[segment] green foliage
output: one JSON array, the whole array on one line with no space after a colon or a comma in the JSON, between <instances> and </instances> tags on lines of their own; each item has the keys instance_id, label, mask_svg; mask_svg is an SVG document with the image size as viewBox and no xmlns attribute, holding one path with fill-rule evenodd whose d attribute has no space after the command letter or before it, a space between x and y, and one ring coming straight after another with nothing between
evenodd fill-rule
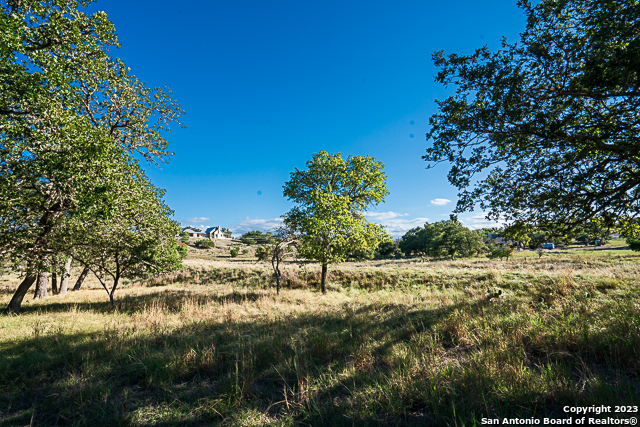
<instances>
[{"instance_id":1,"label":"green foliage","mask_svg":"<svg viewBox=\"0 0 640 427\"><path fill-rule=\"evenodd\" d=\"M172 212L161 199L162 192L154 187L145 177L137 164L133 163L126 166L122 165L118 171L112 171L121 185L111 189L112 199L108 206L109 210L88 224L82 217L68 219L65 223L66 229L74 238L74 246L68 249L69 254L93 271L109 295L111 302L114 303L114 294L121 278L140 278L181 268L183 250L179 252L174 236L180 231L177 223L169 218ZM113 281L110 290L106 280L108 276Z\"/></svg>"},{"instance_id":2,"label":"green foliage","mask_svg":"<svg viewBox=\"0 0 640 427\"><path fill-rule=\"evenodd\" d=\"M188 233L183 231L183 232L180 233L180 242L185 243L183 244L188 244L189 242L189 235Z\"/></svg>"},{"instance_id":3,"label":"green foliage","mask_svg":"<svg viewBox=\"0 0 640 427\"><path fill-rule=\"evenodd\" d=\"M491 251L487 256L489 259L494 259L499 258L500 260L504 259L507 260L512 256L513 252L513 248L505 247L503 248L496 248Z\"/></svg>"},{"instance_id":4,"label":"green foliage","mask_svg":"<svg viewBox=\"0 0 640 427\"><path fill-rule=\"evenodd\" d=\"M499 51L491 53L487 47L478 48L472 55L447 55L440 51L433 55L435 65L441 69L435 79L445 86L454 85L455 94L438 103L439 112L431 116L427 138L431 143L424 158L431 167L441 162L451 163L449 181L460 190L456 212L470 211L478 204L492 218L554 227L562 235L570 235L576 227L588 220L601 219L604 227L613 226L617 219L639 214L638 192L640 183L640 135L637 131L640 76L637 71L640 28L634 24L640 17L640 9L636 2L576 0L543 0L538 2L518 2L527 15L527 25L518 43L510 44L505 41ZM472 187L474 178L481 174L487 176Z\"/></svg>"},{"instance_id":5,"label":"green foliage","mask_svg":"<svg viewBox=\"0 0 640 427\"><path fill-rule=\"evenodd\" d=\"M399 243L399 247L406 255L415 254L422 254L437 257L449 256L452 260L457 256L461 256L466 257L477 254L487 248L483 243L481 233L470 230L463 226L456 220L448 220L425 225L408 231L402 238Z\"/></svg>"},{"instance_id":6,"label":"green foliage","mask_svg":"<svg viewBox=\"0 0 640 427\"><path fill-rule=\"evenodd\" d=\"M159 213L171 215L161 200L162 192L150 185L139 164L142 160L153 164L166 160L169 154L164 134L183 112L164 90L148 88L134 76L121 60L108 56L111 48L118 46L114 28L104 12L97 12L90 16L81 11L87 3L73 0L64 2L24 0L16 2L5 2L0 5L0 68L4 77L0 97L0 252L10 255L15 265L26 265L31 274L47 268L47 260L55 254L76 251L96 252L81 246L92 240L86 234L101 234L112 237L100 242L111 255L121 247L124 227L132 225L132 216L156 215L144 210L153 203L132 204L128 207L118 206L118 197L128 185L134 194L152 195L162 206ZM141 229L129 248L150 262L156 260L147 253L154 245ZM161 252L174 251L176 230L168 219L156 239L162 243ZM16 313L23 298L16 294L9 309ZM122 221L115 213L130 209ZM173 232L171 246L166 241L168 231ZM95 267L103 261L91 260ZM146 223L140 218L133 223Z\"/></svg>"},{"instance_id":7,"label":"green foliage","mask_svg":"<svg viewBox=\"0 0 640 427\"><path fill-rule=\"evenodd\" d=\"M378 246L377 253L379 257L386 258L392 256L396 250L396 244L391 240L388 240L384 241Z\"/></svg>"},{"instance_id":8,"label":"green foliage","mask_svg":"<svg viewBox=\"0 0 640 427\"><path fill-rule=\"evenodd\" d=\"M179 245L178 246L177 249L178 253L181 258L181 259L185 259L188 255L188 246L185 244L181 242L177 244Z\"/></svg>"},{"instance_id":9,"label":"green foliage","mask_svg":"<svg viewBox=\"0 0 640 427\"><path fill-rule=\"evenodd\" d=\"M640 239L632 238L628 238L627 237L626 242L629 246L630 249L634 251L640 251Z\"/></svg>"},{"instance_id":10,"label":"green foliage","mask_svg":"<svg viewBox=\"0 0 640 427\"><path fill-rule=\"evenodd\" d=\"M359 250L352 250L346 254L346 261L366 261L374 259L376 256L376 251L372 249L368 249L364 250L363 249Z\"/></svg>"},{"instance_id":11,"label":"green foliage","mask_svg":"<svg viewBox=\"0 0 640 427\"><path fill-rule=\"evenodd\" d=\"M241 240L243 243L252 245L255 244L263 245L268 244L274 244L275 240L272 233L268 232L264 233L258 230L254 231L250 231L243 234Z\"/></svg>"},{"instance_id":12,"label":"green foliage","mask_svg":"<svg viewBox=\"0 0 640 427\"><path fill-rule=\"evenodd\" d=\"M244 255L250 252L249 251L249 250L245 248L246 249L242 249L241 253Z\"/></svg>"},{"instance_id":13,"label":"green foliage","mask_svg":"<svg viewBox=\"0 0 640 427\"><path fill-rule=\"evenodd\" d=\"M298 205L284 216L285 225L300 236L299 254L308 259L316 260L323 266L322 291L325 292L326 265L345 261L350 253L375 250L380 242L389 239L381 225L367 223L363 213L370 206L379 204L388 193L386 186L386 177L382 170L384 166L373 158L368 156L349 156L345 161L340 154L331 154L323 151L314 155L312 160L307 162L307 170L303 171L296 169L284 187L284 195Z\"/></svg>"},{"instance_id":14,"label":"green foliage","mask_svg":"<svg viewBox=\"0 0 640 427\"><path fill-rule=\"evenodd\" d=\"M215 243L213 240L207 239L202 239L195 242L195 246L200 247L198 248L203 248L207 249L211 248L215 248Z\"/></svg>"},{"instance_id":15,"label":"green foliage","mask_svg":"<svg viewBox=\"0 0 640 427\"><path fill-rule=\"evenodd\" d=\"M230 254L230 256L233 258L237 257L239 253L239 248L237 247L231 247L229 248Z\"/></svg>"},{"instance_id":16,"label":"green foliage","mask_svg":"<svg viewBox=\"0 0 640 427\"><path fill-rule=\"evenodd\" d=\"M270 253L271 255L272 248L267 246L258 246L256 249L255 254L259 261L267 261L270 257Z\"/></svg>"}]
</instances>

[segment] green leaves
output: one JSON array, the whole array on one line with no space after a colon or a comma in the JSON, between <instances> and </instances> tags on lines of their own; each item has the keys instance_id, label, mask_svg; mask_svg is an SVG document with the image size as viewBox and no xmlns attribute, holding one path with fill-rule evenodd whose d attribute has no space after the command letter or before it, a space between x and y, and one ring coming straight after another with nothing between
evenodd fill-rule
<instances>
[{"instance_id":1,"label":"green leaves","mask_svg":"<svg viewBox=\"0 0 640 427\"><path fill-rule=\"evenodd\" d=\"M162 200L163 191L154 187L148 180L139 164L139 157L153 164L167 160L169 155L164 134L183 112L164 90L148 88L134 76L122 61L109 55L109 48L119 47L114 27L104 12L87 15L77 9L91 3L86 1L22 0L0 2L0 251L12 257L16 263L47 257L57 252L74 253L100 271L114 275L114 290L119 276L126 274L142 274L178 267L180 262L174 237L179 230L170 217L172 213Z\"/></svg>"},{"instance_id":2,"label":"green leaves","mask_svg":"<svg viewBox=\"0 0 640 427\"><path fill-rule=\"evenodd\" d=\"M483 243L481 233L469 230L457 221L451 220L424 224L426 225L410 230L405 234L399 244L400 249L406 254L423 254L435 257L449 256L453 259L457 256L468 256L475 255L486 248Z\"/></svg>"},{"instance_id":3,"label":"green leaves","mask_svg":"<svg viewBox=\"0 0 640 427\"><path fill-rule=\"evenodd\" d=\"M382 226L366 222L363 214L367 207L379 204L388 193L386 186L386 177L382 171L383 164L368 156L350 156L345 160L338 154L329 154L323 151L314 155L313 159L307 163L308 170L302 171L296 169L291 175L291 179L284 185L284 195L298 204L284 218L285 225L300 235L299 254L305 258L317 260L324 266L345 261L350 252L375 249L380 242L389 239Z\"/></svg>"},{"instance_id":4,"label":"green leaves","mask_svg":"<svg viewBox=\"0 0 640 427\"><path fill-rule=\"evenodd\" d=\"M503 48L493 54L483 47L469 56L433 54L434 62L440 69L436 81L456 86L456 93L445 100L437 102L440 111L430 118L431 128L427 136L431 144L423 158L432 166L444 161L452 163L448 180L460 190L456 212L472 210L477 204L493 218L562 229L564 235L588 219L600 218L610 227L616 219L640 214L640 171L639 162L640 84L638 68L640 61L640 1L626 2L624 7L612 0L597 2L582 0L561 1L545 0L534 5L523 1L519 3L528 15L527 28L518 44L503 43ZM477 174L486 177L476 181Z\"/></svg>"}]
</instances>

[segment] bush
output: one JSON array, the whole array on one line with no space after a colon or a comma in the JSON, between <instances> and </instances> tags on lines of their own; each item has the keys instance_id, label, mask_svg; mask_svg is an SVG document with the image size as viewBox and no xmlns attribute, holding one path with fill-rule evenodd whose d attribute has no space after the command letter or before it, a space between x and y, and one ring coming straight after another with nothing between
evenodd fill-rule
<instances>
[{"instance_id":1,"label":"bush","mask_svg":"<svg viewBox=\"0 0 640 427\"><path fill-rule=\"evenodd\" d=\"M249 253L249 250L247 249L243 249L242 252L243 255Z\"/></svg>"},{"instance_id":2,"label":"bush","mask_svg":"<svg viewBox=\"0 0 640 427\"><path fill-rule=\"evenodd\" d=\"M271 248L268 247L258 246L255 253L259 261L267 261L271 253Z\"/></svg>"},{"instance_id":3,"label":"bush","mask_svg":"<svg viewBox=\"0 0 640 427\"><path fill-rule=\"evenodd\" d=\"M247 245L253 245L257 242L254 239L250 238L243 238L241 239L242 243L243 243Z\"/></svg>"},{"instance_id":4,"label":"bush","mask_svg":"<svg viewBox=\"0 0 640 427\"><path fill-rule=\"evenodd\" d=\"M632 238L628 238L627 237L626 242L629 246L630 249L636 251L640 251L640 239Z\"/></svg>"},{"instance_id":5,"label":"bush","mask_svg":"<svg viewBox=\"0 0 640 427\"><path fill-rule=\"evenodd\" d=\"M181 242L177 244L179 245L178 246L177 250L179 254L182 259L186 258L188 254L188 245L182 242Z\"/></svg>"},{"instance_id":6,"label":"bush","mask_svg":"<svg viewBox=\"0 0 640 427\"><path fill-rule=\"evenodd\" d=\"M215 242L212 240L207 239L203 239L195 242L195 246L199 247L200 248L214 248L215 246Z\"/></svg>"},{"instance_id":7,"label":"bush","mask_svg":"<svg viewBox=\"0 0 640 427\"><path fill-rule=\"evenodd\" d=\"M262 245L269 244L275 244L275 239L271 232L264 233L258 230L256 231L250 231L242 234L241 242L246 243L246 240L250 240L254 242L246 244L258 244Z\"/></svg>"},{"instance_id":8,"label":"bush","mask_svg":"<svg viewBox=\"0 0 640 427\"><path fill-rule=\"evenodd\" d=\"M235 247L232 247L228 250L230 250L230 256L233 258L237 257L239 253L239 248Z\"/></svg>"},{"instance_id":9,"label":"bush","mask_svg":"<svg viewBox=\"0 0 640 427\"><path fill-rule=\"evenodd\" d=\"M513 252L513 248L496 248L491 251L492 252L486 256L490 259L492 259L499 258L501 261L504 257L504 259L508 260L510 256L512 256Z\"/></svg>"},{"instance_id":10,"label":"bush","mask_svg":"<svg viewBox=\"0 0 640 427\"><path fill-rule=\"evenodd\" d=\"M396 246L394 242L389 240L390 241L385 241L381 243L378 247L377 251L380 257L389 257L393 255L396 249Z\"/></svg>"}]
</instances>

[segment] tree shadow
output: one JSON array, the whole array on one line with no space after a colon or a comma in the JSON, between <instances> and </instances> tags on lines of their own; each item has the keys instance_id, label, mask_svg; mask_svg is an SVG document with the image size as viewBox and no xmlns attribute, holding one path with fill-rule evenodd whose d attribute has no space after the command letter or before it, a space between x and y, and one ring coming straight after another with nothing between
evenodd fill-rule
<instances>
[{"instance_id":1,"label":"tree shadow","mask_svg":"<svg viewBox=\"0 0 640 427\"><path fill-rule=\"evenodd\" d=\"M32 416L34 425L129 425L138 424L200 426L232 421L238 417L251 417L252 411L271 417L271 425L291 416L296 425L443 425L461 421L469 424L483 416L528 418L545 416L564 417L562 405L592 405L622 404L638 395L639 380L637 362L621 372L575 349L576 358L534 352L536 342L529 342L524 354L514 353L509 366L555 363L559 369L558 390L510 389L502 376L486 371L490 349L482 342L464 348L450 339L439 325L459 310L477 310L487 302L480 300L436 309L417 309L408 305L372 303L361 307L318 313L307 313L250 321L201 319L176 329L123 323L106 325L103 332L65 334L61 331L37 332L21 340L5 343L0 354L0 404L0 425L29 424ZM623 326L613 322L588 337L591 353L606 356L612 340L610 335ZM258 293L243 294L242 299L232 293L213 298L217 303L254 301L265 296ZM572 378L587 365L601 380L584 383L580 394L574 390L584 378ZM153 298L154 294L132 297L131 306L142 307ZM439 333L441 340L431 346L424 340ZM188 299L188 291L174 293ZM615 375L626 377L613 384Z\"/></svg>"}]
</instances>

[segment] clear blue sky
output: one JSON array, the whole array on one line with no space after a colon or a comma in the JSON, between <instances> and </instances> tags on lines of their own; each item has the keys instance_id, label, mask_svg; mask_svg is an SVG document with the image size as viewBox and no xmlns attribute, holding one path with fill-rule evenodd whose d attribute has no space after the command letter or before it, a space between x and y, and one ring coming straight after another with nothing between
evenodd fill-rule
<instances>
[{"instance_id":1,"label":"clear blue sky","mask_svg":"<svg viewBox=\"0 0 640 427\"><path fill-rule=\"evenodd\" d=\"M433 82L437 70L430 61L433 51L466 54L485 44L495 51L499 46L502 35L515 42L525 23L524 13L516 7L516 0L424 1L385 2L377 1L221 1L101 0L88 10L105 10L117 29L122 48L115 52L147 86L168 86L184 111L187 129L177 129L167 136L175 156L161 169L145 167L154 185L167 190L165 200L175 212L175 218L184 225L229 227L236 234L255 229L267 230L293 205L282 196L282 187L295 167L302 168L315 151L372 156L385 163L389 193L385 203L374 208L368 218L387 224L391 235L400 236L408 229L424 223L447 219L456 201L456 190L446 182L447 164L428 171L421 157L427 145L428 118L436 111L434 100L452 93ZM472 228L484 224L476 212L460 216L463 222Z\"/></svg>"}]
</instances>

